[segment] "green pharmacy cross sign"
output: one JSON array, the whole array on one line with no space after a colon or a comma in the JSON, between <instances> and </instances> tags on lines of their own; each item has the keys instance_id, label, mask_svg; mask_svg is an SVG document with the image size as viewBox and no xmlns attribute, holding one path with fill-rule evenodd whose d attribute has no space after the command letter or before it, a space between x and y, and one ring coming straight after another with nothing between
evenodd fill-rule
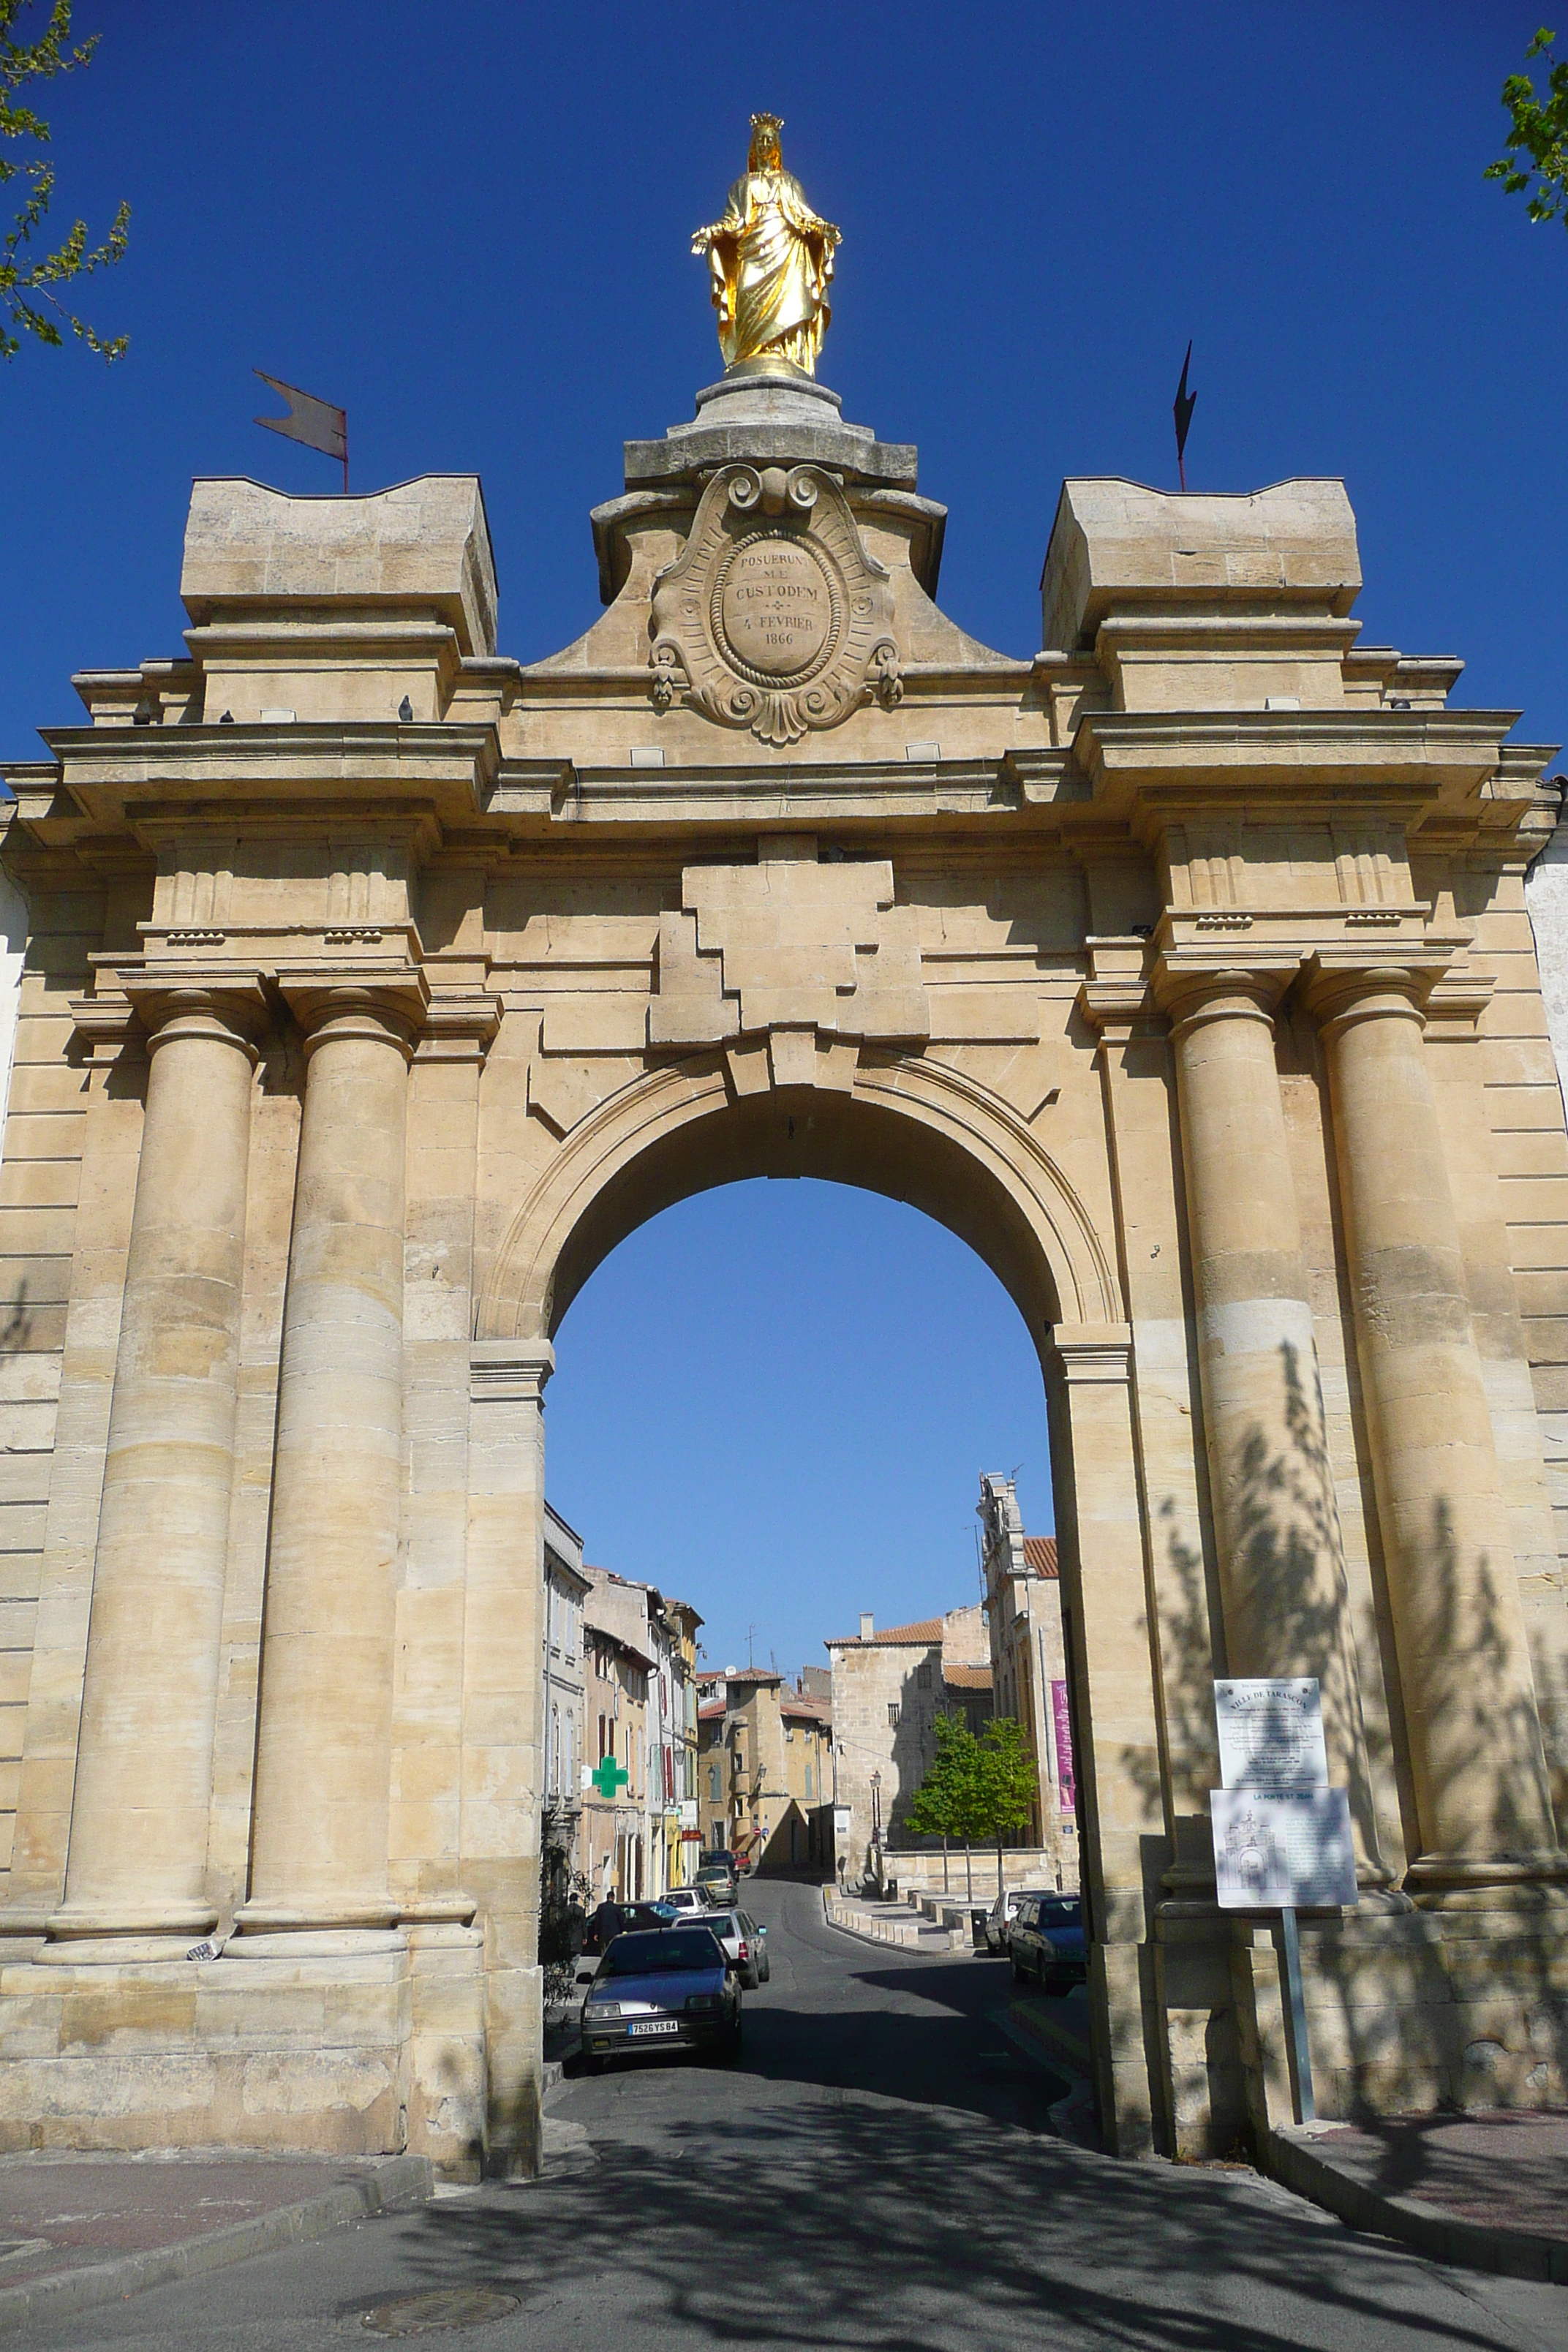
<instances>
[{"instance_id":1,"label":"green pharmacy cross sign","mask_svg":"<svg viewBox=\"0 0 1568 2352\"><path fill-rule=\"evenodd\" d=\"M626 1769L620 1765L612 1754L606 1754L595 1767L591 1776L594 1784L604 1797L613 1801L619 1789L626 1785L629 1776Z\"/></svg>"}]
</instances>

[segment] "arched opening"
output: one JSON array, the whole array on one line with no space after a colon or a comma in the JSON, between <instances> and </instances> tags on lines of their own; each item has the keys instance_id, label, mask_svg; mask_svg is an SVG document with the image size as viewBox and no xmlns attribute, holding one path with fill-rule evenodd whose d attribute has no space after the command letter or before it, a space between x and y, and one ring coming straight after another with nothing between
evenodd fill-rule
<instances>
[{"instance_id":1,"label":"arched opening","mask_svg":"<svg viewBox=\"0 0 1568 2352\"><path fill-rule=\"evenodd\" d=\"M621 1242L675 1204L757 1178L811 1178L907 1202L958 1237L990 1268L1020 1314L1043 1377L1047 1410L1036 1456L1049 1461L1060 1565L1063 1711L1073 1722L1075 1852L1084 1884L1089 1943L1136 1939L1127 1902L1139 1885L1138 1834L1160 1780L1152 1706L1128 1706L1118 1690L1097 1755L1092 1704L1097 1633L1081 1606L1087 1528L1100 1622L1121 1643L1143 1608L1141 1522L1127 1388L1127 1341L1114 1276L1089 1213L1026 1120L959 1070L889 1056L858 1070L853 1090L785 1087L737 1094L731 1069L715 1055L655 1070L583 1120L514 1218L483 1297L476 1357L516 1344L549 1374L553 1338L569 1348L568 1308ZM851 1840L815 1855L822 1877L895 1878L879 1819L863 1854ZM636 1854L616 1841L597 1862L601 1875L626 1896L664 1891L646 1832ZM1137 1999L1135 1979L1110 1990L1091 1962L1084 1999L1100 2013L1095 2042L1104 2048L1106 2004ZM584 1696L584 1778L593 1777L607 1743L597 1704ZM968 1906L954 1906L944 1924L968 1941ZM785 1864L801 1859L799 1827L775 1850ZM938 1895L942 1881L910 1863L910 1872ZM547 1452L541 1462L540 1508L550 1480ZM973 1495L953 1496L956 1507L973 1509ZM1013 1466L981 1456L973 1469ZM706 1660L710 1675L736 1662ZM1080 2002L1086 2060L1090 2032Z\"/></svg>"}]
</instances>

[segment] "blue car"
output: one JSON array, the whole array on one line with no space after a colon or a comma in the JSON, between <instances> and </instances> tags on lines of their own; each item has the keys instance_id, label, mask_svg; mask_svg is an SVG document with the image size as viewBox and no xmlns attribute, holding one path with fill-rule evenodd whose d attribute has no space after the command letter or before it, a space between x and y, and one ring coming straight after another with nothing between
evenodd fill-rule
<instances>
[{"instance_id":1,"label":"blue car","mask_svg":"<svg viewBox=\"0 0 1568 2352\"><path fill-rule=\"evenodd\" d=\"M738 2053L742 2038L741 1984L717 1938L706 1926L693 1925L618 1935L606 1949L584 2003L581 2042L589 2071L596 2071L605 2059L676 2049L710 2053L727 2058Z\"/></svg>"},{"instance_id":2,"label":"blue car","mask_svg":"<svg viewBox=\"0 0 1568 2352\"><path fill-rule=\"evenodd\" d=\"M1025 1895L1020 1900L1008 1937L1014 1981L1022 1982L1033 1976L1047 1993L1060 1994L1087 1979L1087 1954L1080 1897L1071 1895L1049 1893Z\"/></svg>"}]
</instances>

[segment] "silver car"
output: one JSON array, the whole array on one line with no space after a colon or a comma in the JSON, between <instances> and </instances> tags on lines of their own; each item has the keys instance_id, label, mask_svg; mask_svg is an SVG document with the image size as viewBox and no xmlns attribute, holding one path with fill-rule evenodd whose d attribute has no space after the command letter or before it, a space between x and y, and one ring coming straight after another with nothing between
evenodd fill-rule
<instances>
[{"instance_id":1,"label":"silver car","mask_svg":"<svg viewBox=\"0 0 1568 2352\"><path fill-rule=\"evenodd\" d=\"M1054 1894L1056 1890L1011 1887L999 1895L985 1917L984 1928L987 1949L993 1954L1005 1954L1009 1948L1009 1932L1019 1904L1026 1894Z\"/></svg>"},{"instance_id":2,"label":"silver car","mask_svg":"<svg viewBox=\"0 0 1568 2352\"><path fill-rule=\"evenodd\" d=\"M766 1929L743 1910L737 1908L723 1910L711 1910L705 1914L702 1922L721 1942L729 1963L734 1968L744 1989L753 1990L770 1979L770 1967L766 1946Z\"/></svg>"}]
</instances>

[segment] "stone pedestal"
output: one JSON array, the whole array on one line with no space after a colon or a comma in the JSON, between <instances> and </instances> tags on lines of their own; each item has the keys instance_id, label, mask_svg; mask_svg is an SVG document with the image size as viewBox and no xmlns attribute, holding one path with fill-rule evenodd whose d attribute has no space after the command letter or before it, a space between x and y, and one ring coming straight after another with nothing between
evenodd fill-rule
<instances>
[{"instance_id":1,"label":"stone pedestal","mask_svg":"<svg viewBox=\"0 0 1568 2352\"><path fill-rule=\"evenodd\" d=\"M417 2149L450 2179L479 2179L483 2165L486 2054L481 1931L453 1925L339 1934L247 1937L216 1960L75 1961L58 1946L47 1962L0 1970L7 2063L0 2066L0 2149L239 2147L366 2156Z\"/></svg>"}]
</instances>

